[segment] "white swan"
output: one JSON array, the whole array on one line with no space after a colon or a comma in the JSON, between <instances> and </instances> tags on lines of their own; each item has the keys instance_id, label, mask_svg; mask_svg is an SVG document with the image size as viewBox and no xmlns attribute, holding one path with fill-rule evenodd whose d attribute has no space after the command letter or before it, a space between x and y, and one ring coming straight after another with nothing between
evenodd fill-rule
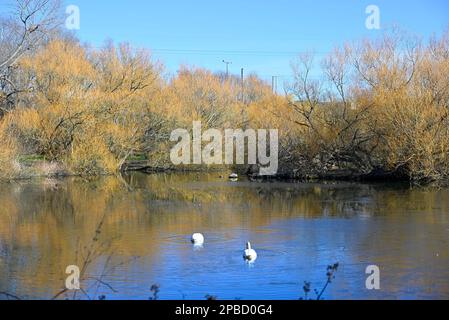
<instances>
[{"instance_id":1,"label":"white swan","mask_svg":"<svg viewBox=\"0 0 449 320\"><path fill-rule=\"evenodd\" d=\"M203 245L204 243L204 236L200 233L194 233L191 238L191 242L195 245Z\"/></svg>"},{"instance_id":2,"label":"white swan","mask_svg":"<svg viewBox=\"0 0 449 320\"><path fill-rule=\"evenodd\" d=\"M255 250L251 248L251 245L249 241L246 245L246 250L245 248L244 253L243 255L244 259L250 262L252 262L256 260L257 258L257 254Z\"/></svg>"},{"instance_id":3,"label":"white swan","mask_svg":"<svg viewBox=\"0 0 449 320\"><path fill-rule=\"evenodd\" d=\"M239 177L237 173L232 173L229 175L229 179L234 180L234 179L238 179Z\"/></svg>"}]
</instances>

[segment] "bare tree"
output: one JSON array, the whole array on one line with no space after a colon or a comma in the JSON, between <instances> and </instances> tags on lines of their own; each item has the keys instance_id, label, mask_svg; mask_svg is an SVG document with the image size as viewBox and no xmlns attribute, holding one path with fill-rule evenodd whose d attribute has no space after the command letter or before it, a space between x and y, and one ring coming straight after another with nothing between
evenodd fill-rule
<instances>
[{"instance_id":1,"label":"bare tree","mask_svg":"<svg viewBox=\"0 0 449 320\"><path fill-rule=\"evenodd\" d=\"M369 155L371 151L368 146L373 138L372 133L361 130L369 112L370 105L363 105L355 108L350 86L353 69L351 63L351 51L349 47L337 50L321 62L321 66L324 77L318 80L311 77L312 72L318 68L315 64L313 55L309 54L300 55L292 65L294 80L288 91L289 105L295 112L297 116L294 121L303 128L302 140L308 141L305 145L317 146L318 148L313 147L307 153L316 168L321 171L331 168L356 168L363 171L371 169Z\"/></svg>"},{"instance_id":2,"label":"bare tree","mask_svg":"<svg viewBox=\"0 0 449 320\"><path fill-rule=\"evenodd\" d=\"M297 59L290 64L293 71L294 80L287 90L289 99L289 105L300 115L301 121L295 121L300 125L306 127L317 135L319 144L323 140L318 129L320 124L316 122L314 115L318 106L322 100L322 82L316 79L312 79L311 74L314 64L314 55L310 53L306 53L300 55Z\"/></svg>"},{"instance_id":3,"label":"bare tree","mask_svg":"<svg viewBox=\"0 0 449 320\"><path fill-rule=\"evenodd\" d=\"M20 75L17 74L17 63L23 55L37 48L46 38L52 31L60 25L59 14L60 3L59 0L15 0L11 5L12 10L10 15L6 17L0 17L0 116L12 108L16 103L17 95L21 93L29 90Z\"/></svg>"}]
</instances>

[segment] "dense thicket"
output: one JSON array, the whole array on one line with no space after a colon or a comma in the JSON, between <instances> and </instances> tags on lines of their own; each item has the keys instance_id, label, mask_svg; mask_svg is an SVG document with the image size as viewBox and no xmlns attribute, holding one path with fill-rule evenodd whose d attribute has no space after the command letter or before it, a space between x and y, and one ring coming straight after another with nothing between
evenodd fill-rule
<instances>
[{"instance_id":1,"label":"dense thicket","mask_svg":"<svg viewBox=\"0 0 449 320\"><path fill-rule=\"evenodd\" d=\"M292 64L295 80L290 86L284 103L270 104L260 108L263 114L261 125L275 123L283 129L284 168L298 170L299 174L322 174L334 169L345 169L356 174L368 174L374 172L388 172L417 181L448 179L449 169L448 109L449 104L449 33L425 43L393 30L376 41L365 41L338 48L321 63L323 77L319 80L309 78L315 62L312 55L304 55ZM290 120L278 122L277 118Z\"/></svg>"}]
</instances>

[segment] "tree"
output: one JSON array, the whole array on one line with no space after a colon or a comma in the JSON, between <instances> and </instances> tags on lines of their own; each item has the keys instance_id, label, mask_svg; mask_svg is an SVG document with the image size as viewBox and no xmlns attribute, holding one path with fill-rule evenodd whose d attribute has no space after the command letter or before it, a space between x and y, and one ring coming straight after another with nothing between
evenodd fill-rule
<instances>
[{"instance_id":1,"label":"tree","mask_svg":"<svg viewBox=\"0 0 449 320\"><path fill-rule=\"evenodd\" d=\"M17 64L21 57L28 53L37 49L51 32L59 25L58 15L59 5L59 0L15 0L13 6L11 17L0 17L0 118L7 112L16 106L19 98L19 94L30 90L27 79L24 79L17 70Z\"/></svg>"}]
</instances>

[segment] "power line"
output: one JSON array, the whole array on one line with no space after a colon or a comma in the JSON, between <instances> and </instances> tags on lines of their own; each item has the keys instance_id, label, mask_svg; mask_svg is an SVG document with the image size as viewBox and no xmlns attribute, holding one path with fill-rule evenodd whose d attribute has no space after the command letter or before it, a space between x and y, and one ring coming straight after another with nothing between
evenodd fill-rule
<instances>
[{"instance_id":1,"label":"power line","mask_svg":"<svg viewBox=\"0 0 449 320\"><path fill-rule=\"evenodd\" d=\"M242 55L265 56L274 56L293 55L297 55L311 52L307 51L263 51L255 50L251 51L239 50L214 50L192 49L152 49L148 49L154 53L173 54L200 55ZM312 52L316 55L326 55L332 52Z\"/></svg>"},{"instance_id":2,"label":"power line","mask_svg":"<svg viewBox=\"0 0 449 320\"><path fill-rule=\"evenodd\" d=\"M304 54L323 55L327 55L332 53L332 51L306 51L302 50L294 51L276 51L254 50L226 50L194 49L168 48L153 48L149 47L145 49L147 49L154 53L180 55L178 54L189 55L242 55L265 56L270 56L297 55ZM98 49L104 49L104 46L99 46L87 45L88 47Z\"/></svg>"}]
</instances>

